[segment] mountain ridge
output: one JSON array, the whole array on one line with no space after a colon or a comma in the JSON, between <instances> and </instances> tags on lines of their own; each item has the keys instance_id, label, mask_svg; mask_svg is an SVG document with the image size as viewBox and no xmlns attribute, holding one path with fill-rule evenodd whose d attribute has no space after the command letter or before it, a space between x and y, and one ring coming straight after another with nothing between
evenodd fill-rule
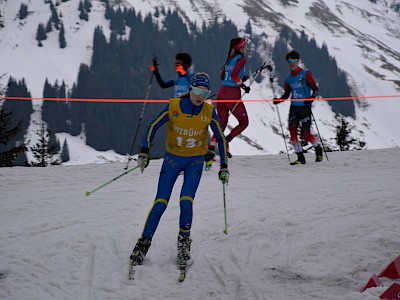
<instances>
[{"instance_id":1,"label":"mountain ridge","mask_svg":"<svg viewBox=\"0 0 400 300\"><path fill-rule=\"evenodd\" d=\"M216 18L232 20L238 27L240 34L244 34L246 24L250 19L254 35L263 38L267 46L262 56L272 62L271 48L283 27L288 25L298 35L300 29L304 30L309 38L314 38L320 47L325 42L331 55L336 59L338 66L346 72L353 90L353 96L399 94L400 54L396 49L400 49L399 33L400 29L399 15L395 10L386 11L388 3L381 1L376 3L361 1L314 1L309 4L301 4L297 1L258 1L254 0L216 1L185 1L181 0L135 1L113 1L115 8L121 5L130 6L141 12L144 17L150 13L162 29L162 18L153 16L156 9L174 9L183 16L183 20L194 22L199 26ZM89 22L84 22L78 18L78 0L60 1L57 7L62 14L66 27L67 49L58 49L56 40L50 36L49 40L45 41L42 49L37 49L34 37L35 28L34 23L43 22L50 16L50 11L43 10L43 6L29 2L30 12L27 20L11 30L10 27L18 23L17 16L18 6L25 1L15 1L11 2L3 0L1 12L3 26L0 30L0 51L5 54L0 61L9 75L19 78L25 77L34 97L40 97L45 75L51 80L65 80L69 88L75 82L79 63L89 63L91 58L93 28L99 25L109 34L108 23L104 18L104 2L92 0L93 8L89 15ZM400 108L397 100L356 100L357 117L353 122L357 132L367 143L369 148L386 148L400 145L398 134L400 123L394 112ZM243 134L264 149L261 153L276 153L282 151L282 138L273 129L279 127L275 108L269 103L252 104L247 105L251 123ZM334 114L319 100L314 109L317 121L322 124L321 133L324 139L334 142ZM268 81L255 83L250 94L243 99L272 99L273 95ZM260 154L259 150L238 139L230 148L238 154ZM36 63L20 65L14 61L26 61L26 52L31 54L32 61L49 60L52 66L56 66L56 72L40 69ZM265 141L260 144L259 137L260 129L266 136ZM67 63L59 65L59 53ZM286 102L282 107L286 115ZM23 42L29 35L31 40ZM235 120L231 120L230 125L234 125ZM190 10L191 4L196 9ZM10 46L16 51L9 51ZM283 85L280 78L278 84Z\"/></svg>"}]
</instances>

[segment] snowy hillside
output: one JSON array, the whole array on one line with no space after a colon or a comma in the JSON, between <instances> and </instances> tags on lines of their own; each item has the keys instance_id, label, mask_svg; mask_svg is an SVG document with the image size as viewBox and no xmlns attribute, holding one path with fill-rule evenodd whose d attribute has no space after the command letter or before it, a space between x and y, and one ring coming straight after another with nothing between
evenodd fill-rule
<instances>
[{"instance_id":1,"label":"snowy hillside","mask_svg":"<svg viewBox=\"0 0 400 300\"><path fill-rule=\"evenodd\" d=\"M335 57L340 68L347 72L353 91L353 96L375 96L368 99L361 98L357 103L354 136L366 142L369 149L400 146L400 120L396 114L400 110L400 33L400 14L391 8L387 1L372 2L363 0L347 1L290 1L274 0L264 1L244 0L224 1L206 0L198 1L176 0L125 0L109 2L133 8L143 14L154 13L157 8L177 10L184 19L192 22L196 21L199 27L204 22L209 22L216 17L231 19L242 32L249 19L252 24L253 32L262 36L269 44L273 44L282 25L288 26L299 33L304 30L307 35L314 38L320 47L325 42L331 55ZM44 82L47 77L51 82L64 80L69 87L76 81L79 64L90 62L93 33L96 26L102 25L105 35L109 34L109 25L104 16L104 4L99 0L93 0L88 22L79 19L78 0L58 1L57 10L61 14L66 33L67 48L63 49L58 48L58 31L50 32L42 47L38 47L35 37L38 24L47 22L51 14L50 9L40 1L0 0L1 22L4 26L0 28L0 62L3 73L16 78L25 78L33 97L41 97ZM232 154L252 154L275 153L285 150L280 130L276 109L270 102L257 102L262 99L269 100L274 97L268 79L258 84L254 84L250 94L244 96L244 100L258 100L246 104L250 117L250 124L244 133L244 139L237 139L231 145ZM317 100L314 105L314 113L321 134L326 143L334 144L334 115L327 104ZM26 3L29 8L29 16L23 20L18 19L18 13L21 3ZM285 129L287 123L288 103L279 106L281 118ZM262 53L266 60L272 63L270 53ZM40 113L36 113L32 118L40 120ZM36 110L40 111L40 102L36 102ZM390 99L379 97L399 95ZM235 125L235 119L231 118L231 126ZM157 20L162 27L162 18ZM327 98L331 95L320 95ZM251 146L246 140L252 141Z\"/></svg>"},{"instance_id":2,"label":"snowy hillside","mask_svg":"<svg viewBox=\"0 0 400 300\"><path fill-rule=\"evenodd\" d=\"M394 281L382 278L383 287L372 288L362 293L358 292L374 273L378 274L400 254L399 201L400 164L400 149L390 149L330 153L330 162L313 163L311 154L307 154L309 163L303 166L289 167L286 155L238 156L230 163L231 179L226 191L228 235L224 235L224 215L221 183L217 179L217 168L204 173L195 199L192 250L193 262L183 283L178 283L179 271L175 262L179 212L178 200L182 178L178 179L168 207L161 221L143 266L138 267L135 281L128 281L129 257L136 240L139 236L155 195L161 160L152 161L143 174L134 171L87 197L85 193L123 172L125 163L92 164L81 166L57 166L45 168L2 168L0 172L1 205L0 218L0 299L9 300L133 299L172 300L195 299L225 300L238 299L293 300L376 300Z\"/></svg>"}]
</instances>

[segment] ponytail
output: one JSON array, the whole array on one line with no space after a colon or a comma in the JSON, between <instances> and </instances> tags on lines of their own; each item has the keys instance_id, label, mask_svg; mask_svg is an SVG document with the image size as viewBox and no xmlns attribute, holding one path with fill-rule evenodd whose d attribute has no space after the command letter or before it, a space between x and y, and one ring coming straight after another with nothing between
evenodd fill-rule
<instances>
[{"instance_id":1,"label":"ponytail","mask_svg":"<svg viewBox=\"0 0 400 300\"><path fill-rule=\"evenodd\" d=\"M236 38L231 39L228 52L226 60L224 64L225 65L226 65L230 58L232 54L232 50L234 50L235 45L236 45L243 41L243 38L238 37Z\"/></svg>"}]
</instances>

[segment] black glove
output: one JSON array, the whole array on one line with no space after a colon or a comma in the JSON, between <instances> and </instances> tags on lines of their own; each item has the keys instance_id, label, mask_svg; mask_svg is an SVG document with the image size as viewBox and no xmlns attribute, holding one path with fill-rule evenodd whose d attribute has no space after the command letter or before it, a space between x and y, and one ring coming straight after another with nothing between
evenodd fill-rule
<instances>
[{"instance_id":1,"label":"black glove","mask_svg":"<svg viewBox=\"0 0 400 300\"><path fill-rule=\"evenodd\" d=\"M143 173L144 169L149 165L149 159L148 154L144 153L140 153L138 156L138 161L137 159L138 166L139 166L142 173Z\"/></svg>"},{"instance_id":2,"label":"black glove","mask_svg":"<svg viewBox=\"0 0 400 300\"><path fill-rule=\"evenodd\" d=\"M306 98L305 100L304 98L304 103L308 105L311 105L313 103L314 99L315 98Z\"/></svg>"},{"instance_id":3,"label":"black glove","mask_svg":"<svg viewBox=\"0 0 400 300\"><path fill-rule=\"evenodd\" d=\"M223 184L227 184L229 181L230 174L229 172L226 164L221 164L220 170L218 174L219 179Z\"/></svg>"},{"instance_id":4,"label":"black glove","mask_svg":"<svg viewBox=\"0 0 400 300\"><path fill-rule=\"evenodd\" d=\"M213 150L209 149L207 153L205 155L205 162L209 162L209 161L213 160L216 154Z\"/></svg>"},{"instance_id":5,"label":"black glove","mask_svg":"<svg viewBox=\"0 0 400 300\"><path fill-rule=\"evenodd\" d=\"M137 161L138 165L139 166L142 173L143 173L144 169L149 165L150 160L148 156L149 149L145 147L142 147L141 152L142 153L139 153Z\"/></svg>"},{"instance_id":6,"label":"black glove","mask_svg":"<svg viewBox=\"0 0 400 300\"><path fill-rule=\"evenodd\" d=\"M159 73L158 64L157 57L154 57L152 61L153 65L152 63L151 71L154 73Z\"/></svg>"},{"instance_id":7,"label":"black glove","mask_svg":"<svg viewBox=\"0 0 400 300\"><path fill-rule=\"evenodd\" d=\"M250 87L246 86L243 82L240 86L245 92L245 93L249 93L250 91Z\"/></svg>"},{"instance_id":8,"label":"black glove","mask_svg":"<svg viewBox=\"0 0 400 300\"><path fill-rule=\"evenodd\" d=\"M273 104L276 105L284 101L282 100L277 98L273 98Z\"/></svg>"},{"instance_id":9,"label":"black glove","mask_svg":"<svg viewBox=\"0 0 400 300\"><path fill-rule=\"evenodd\" d=\"M248 80L249 78L250 77L246 75L244 76L243 77L242 82L244 82Z\"/></svg>"},{"instance_id":10,"label":"black glove","mask_svg":"<svg viewBox=\"0 0 400 300\"><path fill-rule=\"evenodd\" d=\"M230 135L228 134L225 138L227 144L229 144L230 143L232 139Z\"/></svg>"}]
</instances>

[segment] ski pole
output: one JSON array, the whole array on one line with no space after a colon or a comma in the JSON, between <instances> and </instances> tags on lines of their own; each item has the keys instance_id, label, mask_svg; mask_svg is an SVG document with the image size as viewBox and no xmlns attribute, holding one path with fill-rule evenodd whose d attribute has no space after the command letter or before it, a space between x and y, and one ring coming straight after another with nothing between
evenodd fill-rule
<instances>
[{"instance_id":1,"label":"ski pole","mask_svg":"<svg viewBox=\"0 0 400 300\"><path fill-rule=\"evenodd\" d=\"M271 65L267 65L265 60L264 62L261 66L256 69L256 71L251 74L252 76L252 78L249 84L249 88L251 86L256 79L261 73L265 68L272 69ZM242 99L245 93L244 91L240 98L241 99ZM235 105L234 109L236 107Z\"/></svg>"},{"instance_id":2,"label":"ski pole","mask_svg":"<svg viewBox=\"0 0 400 300\"><path fill-rule=\"evenodd\" d=\"M128 170L114 178L108 181L91 191L87 191L86 194L86 196L90 196L92 194L96 191L113 182L125 175L133 171L138 168L140 167L138 166L136 166Z\"/></svg>"},{"instance_id":3,"label":"ski pole","mask_svg":"<svg viewBox=\"0 0 400 300\"><path fill-rule=\"evenodd\" d=\"M273 70L272 69L271 65L267 65L265 60L264 62L261 66L257 68L255 72L252 73L252 78L249 84L249 88L252 85L255 80L261 73L265 68L268 68L269 70ZM232 109L229 113L230 114L232 114L235 109L236 109L238 105L240 100L242 99L245 94L245 92L244 91L240 98L236 103Z\"/></svg>"},{"instance_id":4,"label":"ski pole","mask_svg":"<svg viewBox=\"0 0 400 300\"><path fill-rule=\"evenodd\" d=\"M136 140L139 130L141 123L141 121L143 118L147 103L147 101L144 101L142 107L139 117L138 126L137 124L136 130L132 144L129 154L127 164L125 168L123 169L127 170L129 165L129 163L132 158L131 159L132 152L136 142ZM154 73L152 72L151 78L146 91L145 100L148 100L152 84L153 79L154 77ZM157 65L157 58L156 55L153 59L153 64Z\"/></svg>"},{"instance_id":5,"label":"ski pole","mask_svg":"<svg viewBox=\"0 0 400 300\"><path fill-rule=\"evenodd\" d=\"M277 112L278 116L279 123L281 128L282 135L284 142L285 147L287 156L290 163L290 157L288 151L286 140L283 128L282 123L278 106L276 105ZM273 97L276 98L276 95L274 85L273 86L274 81L274 77L272 74L272 68L271 65L269 69L270 73L270 80L271 88L273 93Z\"/></svg>"},{"instance_id":6,"label":"ski pole","mask_svg":"<svg viewBox=\"0 0 400 300\"><path fill-rule=\"evenodd\" d=\"M227 217L226 202L225 185L225 183L223 183L223 198L224 212L224 216L225 228L223 232L227 235L228 234L227 227Z\"/></svg>"},{"instance_id":7,"label":"ski pole","mask_svg":"<svg viewBox=\"0 0 400 300\"><path fill-rule=\"evenodd\" d=\"M280 115L279 108L276 106L278 117L281 129L282 135L284 142L285 147L287 156L290 163L290 157L289 155L286 141L283 128Z\"/></svg>"},{"instance_id":8,"label":"ski pole","mask_svg":"<svg viewBox=\"0 0 400 300\"><path fill-rule=\"evenodd\" d=\"M328 162L329 160L324 144L324 143L322 139L317 125L313 112L311 110L311 115L314 123L316 127L318 135L322 145L323 150L327 159Z\"/></svg>"}]
</instances>

